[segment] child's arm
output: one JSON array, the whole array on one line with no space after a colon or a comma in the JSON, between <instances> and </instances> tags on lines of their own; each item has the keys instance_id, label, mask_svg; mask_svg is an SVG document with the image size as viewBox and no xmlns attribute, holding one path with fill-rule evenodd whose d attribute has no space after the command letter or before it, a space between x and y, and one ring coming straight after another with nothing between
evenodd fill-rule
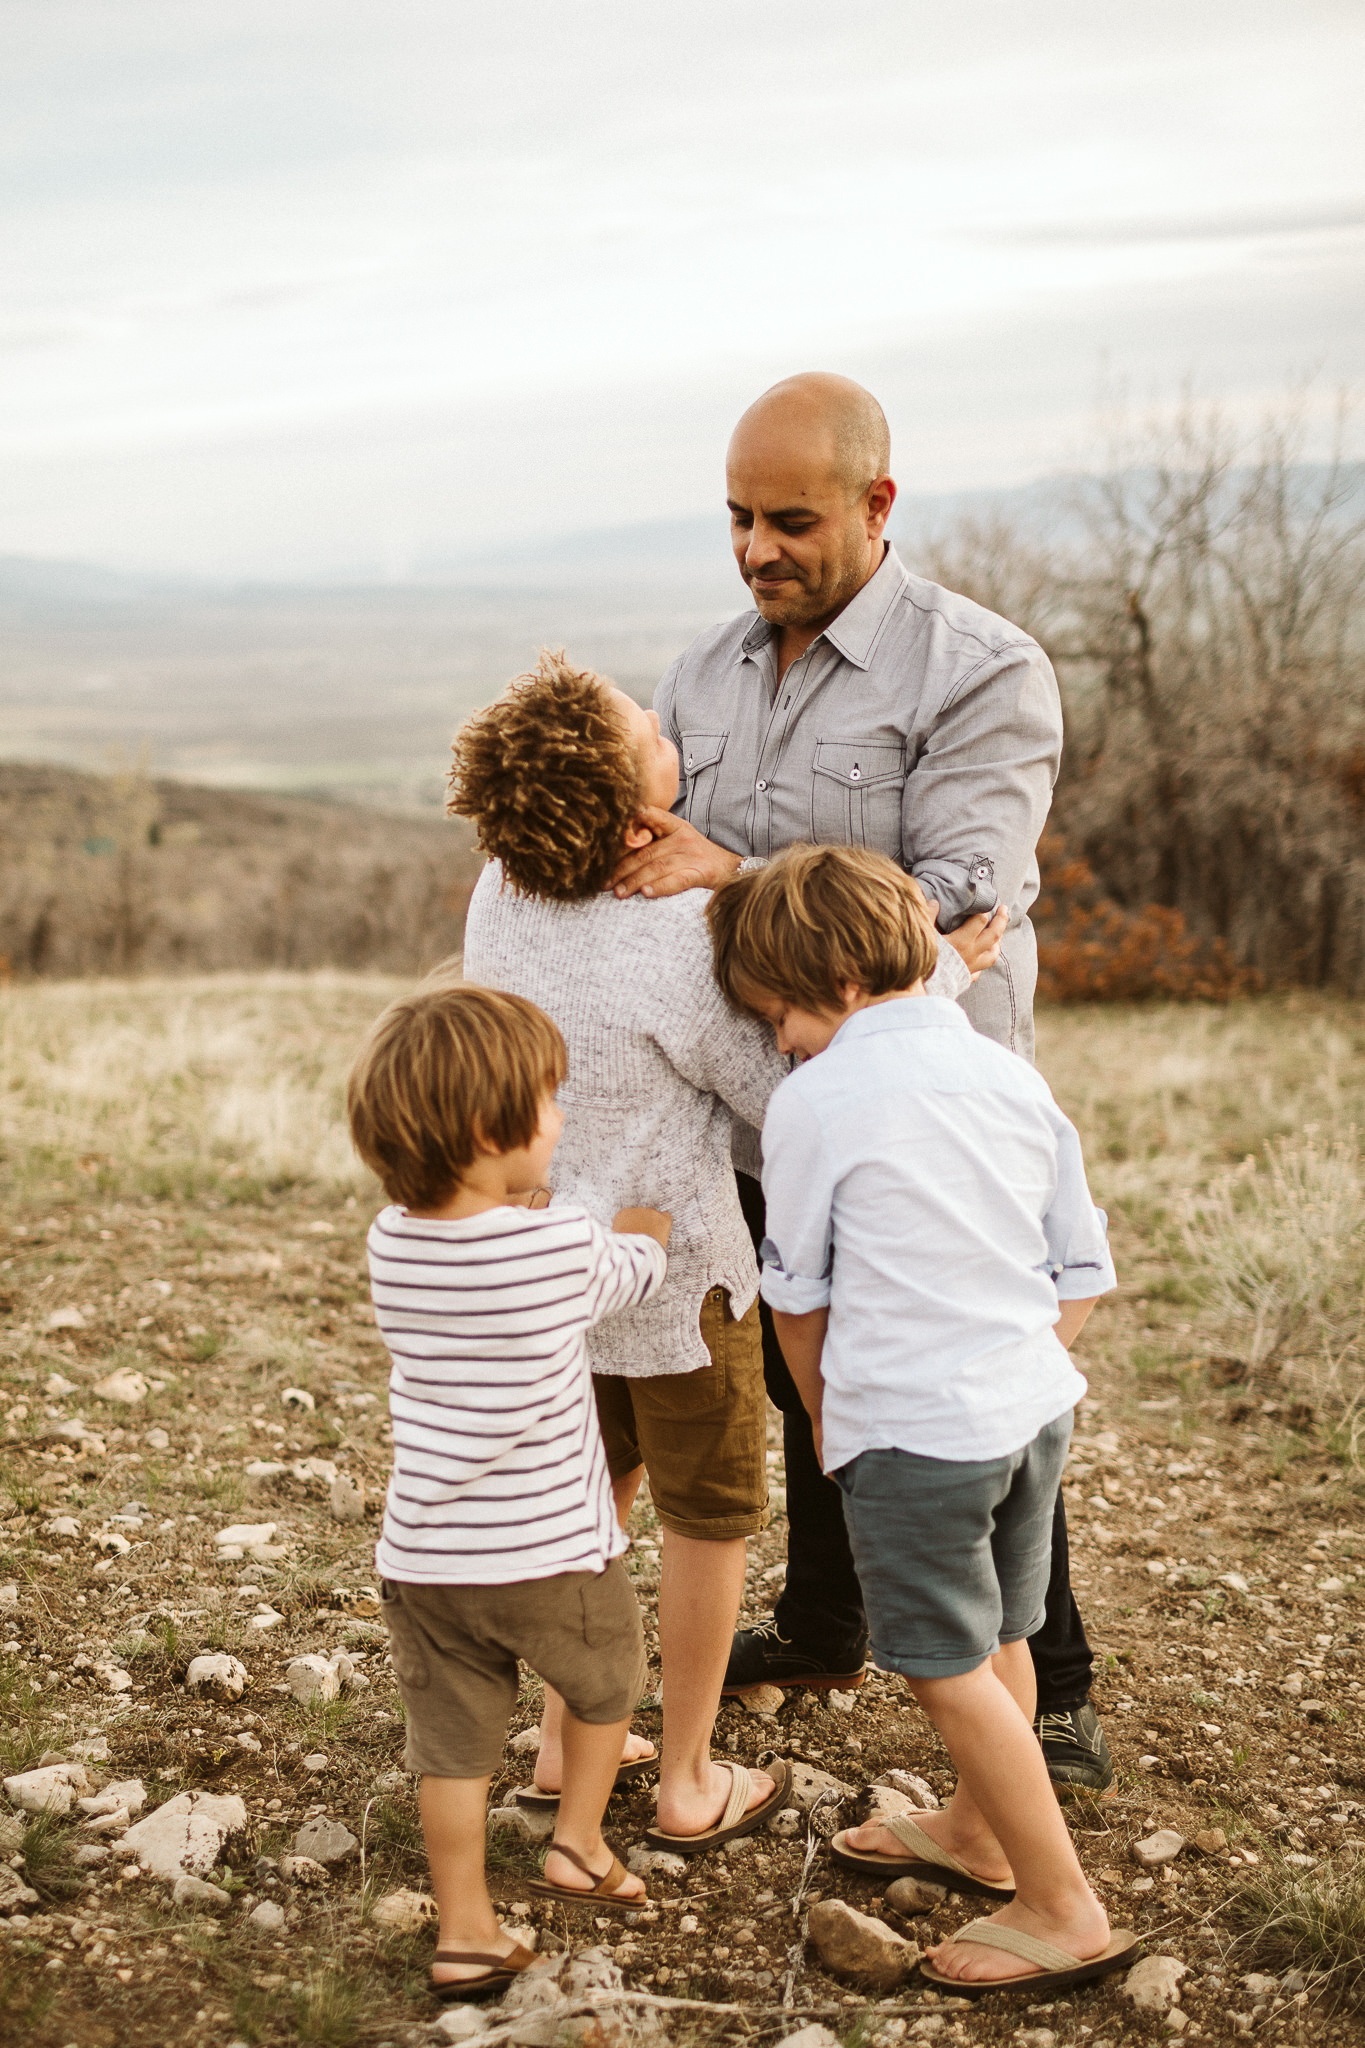
<instances>
[{"instance_id":1,"label":"child's arm","mask_svg":"<svg viewBox=\"0 0 1365 2048\"><path fill-rule=\"evenodd\" d=\"M823 1465L822 1412L824 1384L821 1369L821 1361L829 1314L828 1307L801 1314L793 1314L774 1309L774 1325L789 1371L811 1420L816 1458Z\"/></svg>"},{"instance_id":2,"label":"child's arm","mask_svg":"<svg viewBox=\"0 0 1365 2048\"><path fill-rule=\"evenodd\" d=\"M671 1233L671 1214L648 1207L634 1207L620 1209L613 1219L612 1229L614 1233L648 1235L666 1250Z\"/></svg>"},{"instance_id":3,"label":"child's arm","mask_svg":"<svg viewBox=\"0 0 1365 2048\"><path fill-rule=\"evenodd\" d=\"M1069 1350L1079 1335L1096 1303L1097 1295L1084 1299L1062 1299L1059 1304L1060 1313L1053 1332L1065 1349Z\"/></svg>"}]
</instances>

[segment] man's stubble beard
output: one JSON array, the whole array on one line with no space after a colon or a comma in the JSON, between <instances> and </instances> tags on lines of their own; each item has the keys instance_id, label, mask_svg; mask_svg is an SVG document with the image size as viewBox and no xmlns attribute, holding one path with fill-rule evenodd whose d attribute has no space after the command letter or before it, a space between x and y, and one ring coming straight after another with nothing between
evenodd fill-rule
<instances>
[{"instance_id":1,"label":"man's stubble beard","mask_svg":"<svg viewBox=\"0 0 1365 2048\"><path fill-rule=\"evenodd\" d=\"M746 575L745 580L765 621L779 627L804 627L822 619L832 620L852 599L869 579L867 563L868 547L865 534L851 539L847 553L840 558L833 574L827 574L814 590L796 577L787 581L780 595L764 599ZM828 572L831 564L822 565Z\"/></svg>"}]
</instances>

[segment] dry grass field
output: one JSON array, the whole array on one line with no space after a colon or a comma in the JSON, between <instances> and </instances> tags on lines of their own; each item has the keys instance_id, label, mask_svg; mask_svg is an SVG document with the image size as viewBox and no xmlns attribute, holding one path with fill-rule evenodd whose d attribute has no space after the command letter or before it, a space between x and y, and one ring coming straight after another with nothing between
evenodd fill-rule
<instances>
[{"instance_id":1,"label":"dry grass field","mask_svg":"<svg viewBox=\"0 0 1365 2048\"><path fill-rule=\"evenodd\" d=\"M412 1784L401 1771L401 1713L377 1620L371 1543L386 1476L385 1362L366 1304L362 1240L376 1193L349 1153L340 1115L342 1074L361 1030L398 983L375 976L278 974L155 982L35 983L0 991L0 1309L0 1760L5 1776L49 1759L83 1761L93 1785L140 1780L148 1812L185 1790L241 1799L241 1818L211 1865L216 1892L178 1903L122 1849L120 1816L0 1814L0 1994L8 2036L38 2048L437 2041L424 1975L431 1933L388 1924L388 1895L425 1885ZM1049 2005L998 1995L971 2007L937 1999L911 1976L888 1996L829 1975L802 1939L801 1912L821 1892L880 1915L920 1945L968 1916L952 1899L910 1922L815 1854L832 1812L651 1880L652 1904L633 1923L604 1925L529 1901L535 1845L504 1829L491 1843L495 1896L546 1952L604 1948L607 1979L654 1996L671 2036L777 2040L815 2019L857 2048L916 2041L1105 2048L1185 2035L1301 2043L1358 2040L1365 1961L1365 1507L1357 1459L1365 1183L1353 1129L1365 1116L1365 1022L1349 1003L1301 995L1230 1006L1048 1012L1040 1021L1040 1063L1085 1136L1096 1195L1109 1209L1122 1286L1085 1333L1089 1381L1067 1482L1077 1590L1101 1659L1096 1698L1119 1766L1113 1796L1072 1810L1079 1850L1114 1919L1188 1967L1175 2014L1138 2012L1115 1981ZM947 1758L898 1687L873 1675L856 1695L790 1699L773 1719L727 1703L717 1730L721 1753L752 1760L773 1749L839 1781L845 1821L890 1766L948 1789ZM773 1449L774 1528L752 1546L749 1611L770 1607L784 1556L780 1455ZM348 1653L351 1678L334 1699L301 1704L284 1676L291 1657ZM237 1701L186 1691L189 1661L206 1651L238 1658L247 1680ZM658 1585L657 1531L645 1506L629 1563L647 1611ZM291 1860L314 1821L337 1822L339 1859L316 1870ZM1187 1847L1147 1875L1131 1847L1158 1826L1177 1829ZM638 1788L609 1817L622 1849L638 1841L650 1804ZM259 1551L225 1557L217 1532L238 1523L275 1525ZM361 1521L333 1518L332 1472L365 1489ZM529 1776L529 1757L509 1748L495 1796ZM617 2020L557 2035L612 2048ZM514 1730L537 1718L529 1685Z\"/></svg>"}]
</instances>

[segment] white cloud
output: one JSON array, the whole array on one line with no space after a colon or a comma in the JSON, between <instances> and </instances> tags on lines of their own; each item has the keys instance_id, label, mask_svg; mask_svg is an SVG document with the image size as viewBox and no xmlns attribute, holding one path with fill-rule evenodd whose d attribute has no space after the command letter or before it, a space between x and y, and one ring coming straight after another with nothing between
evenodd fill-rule
<instances>
[{"instance_id":1,"label":"white cloud","mask_svg":"<svg viewBox=\"0 0 1365 2048\"><path fill-rule=\"evenodd\" d=\"M1040 460L1038 419L1074 435L1104 355L1142 382L1191 367L1242 402L1304 366L1355 374L1360 324L1343 310L1359 268L1362 179L1354 86L1365 25L1345 6L1139 0L1121 11L1073 0L1009 6L1002 0L868 0L856 11L792 0L775 16L702 0L665 13L612 0L482 6L455 0L11 0L0 103L0 257L9 288L0 339L0 446L10 473L0 505L0 547L195 567L326 568L375 558L377 527L400 525L419 556L534 516L539 527L591 524L617 507L691 510L719 457L717 407L808 361L851 367L919 353L940 381L916 406L944 484L983 479L972 418L986 420L1000 478ZM1058 364L1020 377L1007 337L1065 335ZM672 461L664 476L612 445L626 419L657 450L662 417ZM1285 323L1286 280L1302 281L1300 331ZM981 382L965 394L952 366L966 360Z\"/></svg>"}]
</instances>

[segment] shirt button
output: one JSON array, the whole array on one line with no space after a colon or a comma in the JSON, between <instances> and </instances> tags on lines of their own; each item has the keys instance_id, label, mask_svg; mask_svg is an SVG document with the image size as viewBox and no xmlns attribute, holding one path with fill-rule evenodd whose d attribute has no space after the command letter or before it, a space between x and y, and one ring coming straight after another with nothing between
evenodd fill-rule
<instances>
[{"instance_id":1,"label":"shirt button","mask_svg":"<svg viewBox=\"0 0 1365 2048\"><path fill-rule=\"evenodd\" d=\"M766 792L768 786L767 782L763 780L759 780L756 784L757 791L761 793Z\"/></svg>"}]
</instances>

